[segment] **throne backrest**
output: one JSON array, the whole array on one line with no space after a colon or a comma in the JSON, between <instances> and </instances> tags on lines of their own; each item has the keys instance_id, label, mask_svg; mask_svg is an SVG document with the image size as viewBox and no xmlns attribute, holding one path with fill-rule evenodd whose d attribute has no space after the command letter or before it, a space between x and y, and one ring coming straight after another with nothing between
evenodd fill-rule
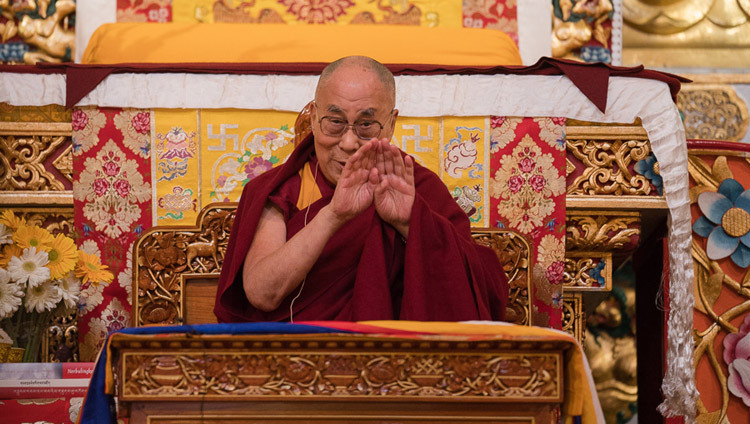
<instances>
[{"instance_id":1,"label":"throne backrest","mask_svg":"<svg viewBox=\"0 0 750 424\"><path fill-rule=\"evenodd\" d=\"M191 324L216 322L213 309L218 280L238 203L214 203L202 208L195 227L173 226L157 226L145 231L134 245L133 260L133 326L154 324ZM531 291L532 249L525 238L514 230L491 228L473 228L472 236L476 242L493 249L502 264L510 282L510 296L505 318L513 323L530 325L532 321L528 295Z\"/></svg>"}]
</instances>

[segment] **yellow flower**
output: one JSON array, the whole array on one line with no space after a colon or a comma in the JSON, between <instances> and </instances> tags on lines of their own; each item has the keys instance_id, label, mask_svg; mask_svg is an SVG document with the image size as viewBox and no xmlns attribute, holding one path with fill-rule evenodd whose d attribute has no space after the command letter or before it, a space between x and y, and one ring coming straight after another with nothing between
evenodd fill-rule
<instances>
[{"instance_id":1,"label":"yellow flower","mask_svg":"<svg viewBox=\"0 0 750 424\"><path fill-rule=\"evenodd\" d=\"M78 263L74 272L75 276L81 278L82 284L85 284L90 281L91 283L96 285L103 282L110 283L114 277L112 273L106 270L108 267L100 263L99 257L95 255L90 255L83 251L79 251Z\"/></svg>"},{"instance_id":2,"label":"yellow flower","mask_svg":"<svg viewBox=\"0 0 750 424\"><path fill-rule=\"evenodd\" d=\"M45 229L35 226L23 225L16 230L13 236L14 242L22 248L34 247L39 251L43 251L47 252L51 248L54 237Z\"/></svg>"},{"instance_id":3,"label":"yellow flower","mask_svg":"<svg viewBox=\"0 0 750 424\"><path fill-rule=\"evenodd\" d=\"M77 256L77 249L72 239L62 234L58 234L54 239L48 252L49 258L49 262L47 266L50 270L52 279L58 279L64 276L75 267Z\"/></svg>"},{"instance_id":4,"label":"yellow flower","mask_svg":"<svg viewBox=\"0 0 750 424\"><path fill-rule=\"evenodd\" d=\"M0 215L0 224L3 224L15 231L20 227L26 225L26 222L24 218L18 217L9 209L4 211Z\"/></svg>"},{"instance_id":5,"label":"yellow flower","mask_svg":"<svg viewBox=\"0 0 750 424\"><path fill-rule=\"evenodd\" d=\"M20 257L23 253L23 248L15 244L4 245L6 246L2 250L2 254L0 254L0 267L6 269L12 257Z\"/></svg>"}]
</instances>

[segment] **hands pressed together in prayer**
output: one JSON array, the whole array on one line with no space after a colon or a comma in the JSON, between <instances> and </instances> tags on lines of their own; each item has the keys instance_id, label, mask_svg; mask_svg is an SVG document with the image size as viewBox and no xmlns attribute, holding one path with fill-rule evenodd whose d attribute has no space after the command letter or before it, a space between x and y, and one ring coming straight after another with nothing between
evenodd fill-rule
<instances>
[{"instance_id":1,"label":"hands pressed together in prayer","mask_svg":"<svg viewBox=\"0 0 750 424\"><path fill-rule=\"evenodd\" d=\"M338 180L331 204L332 212L343 222L355 217L374 204L376 212L382 220L393 226L404 238L408 237L411 212L415 197L414 166L413 159L408 155L403 157L398 147L391 145L387 138L370 140L359 148L347 161Z\"/></svg>"}]
</instances>

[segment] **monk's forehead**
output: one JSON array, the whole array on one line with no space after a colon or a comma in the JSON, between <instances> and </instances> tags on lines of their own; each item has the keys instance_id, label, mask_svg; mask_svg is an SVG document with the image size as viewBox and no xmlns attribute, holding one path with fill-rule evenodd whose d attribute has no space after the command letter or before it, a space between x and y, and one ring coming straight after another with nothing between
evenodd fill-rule
<instances>
[{"instance_id":1,"label":"monk's forehead","mask_svg":"<svg viewBox=\"0 0 750 424\"><path fill-rule=\"evenodd\" d=\"M329 90L331 85L335 84L340 86L344 86L367 80L368 83L375 84L379 90L386 88L384 83L373 69L356 63L347 63L339 66L319 82L318 91Z\"/></svg>"}]
</instances>

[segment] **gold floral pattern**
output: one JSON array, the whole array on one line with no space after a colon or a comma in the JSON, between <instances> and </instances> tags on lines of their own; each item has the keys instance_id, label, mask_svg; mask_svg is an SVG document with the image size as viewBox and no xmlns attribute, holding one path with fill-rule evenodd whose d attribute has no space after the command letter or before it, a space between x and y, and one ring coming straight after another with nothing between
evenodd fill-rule
<instances>
[{"instance_id":1,"label":"gold floral pattern","mask_svg":"<svg viewBox=\"0 0 750 424\"><path fill-rule=\"evenodd\" d=\"M127 251L125 264L127 265L123 269L118 275L118 282L121 287L126 291L127 295L127 299L130 299L132 295L132 262L133 254L132 250L133 244L131 243L126 250Z\"/></svg>"},{"instance_id":2,"label":"gold floral pattern","mask_svg":"<svg viewBox=\"0 0 750 424\"><path fill-rule=\"evenodd\" d=\"M495 153L504 148L516 138L516 128L523 118L511 117L499 117L493 116L491 120L490 147L491 153Z\"/></svg>"},{"instance_id":3,"label":"gold floral pattern","mask_svg":"<svg viewBox=\"0 0 750 424\"><path fill-rule=\"evenodd\" d=\"M151 120L150 112L146 110L132 109L124 109L121 113L115 115L113 119L115 127L123 133L123 145L129 149L135 154L145 158L149 158L150 144Z\"/></svg>"},{"instance_id":4,"label":"gold floral pattern","mask_svg":"<svg viewBox=\"0 0 750 424\"><path fill-rule=\"evenodd\" d=\"M287 12L297 17L297 20L309 23L335 23L339 17L344 16L348 8L354 6L354 2L350 0L277 0L282 4L288 8Z\"/></svg>"},{"instance_id":5,"label":"gold floral pattern","mask_svg":"<svg viewBox=\"0 0 750 424\"><path fill-rule=\"evenodd\" d=\"M555 211L555 203L553 197L562 194L565 189L565 179L555 168L553 155L549 154L544 154L528 133L514 149L511 155L504 156L500 161L500 166L490 183L491 196L499 198L498 209L499 215L507 219L512 227L524 233L528 233L542 225L544 220Z\"/></svg>"},{"instance_id":6,"label":"gold floral pattern","mask_svg":"<svg viewBox=\"0 0 750 424\"><path fill-rule=\"evenodd\" d=\"M87 151L98 143L99 139L98 135L100 130L106 125L107 118L101 111L94 107L84 107L76 109L72 112L72 122L73 136L74 154L80 154Z\"/></svg>"},{"instance_id":7,"label":"gold floral pattern","mask_svg":"<svg viewBox=\"0 0 750 424\"><path fill-rule=\"evenodd\" d=\"M97 319L97 317L90 319L90 331L86 334L84 342L80 347L82 356L91 357L95 357L97 352L100 350L109 332L120 330L129 326L130 319L130 315L117 298L113 298Z\"/></svg>"},{"instance_id":8,"label":"gold floral pattern","mask_svg":"<svg viewBox=\"0 0 750 424\"><path fill-rule=\"evenodd\" d=\"M542 118L534 118L533 121L538 124L540 131L539 135L541 140L547 143L551 147L555 148L556 150L563 151L565 150L565 118L550 118L544 117Z\"/></svg>"},{"instance_id":9,"label":"gold floral pattern","mask_svg":"<svg viewBox=\"0 0 750 424\"><path fill-rule=\"evenodd\" d=\"M97 231L103 231L108 237L115 238L129 230L131 225L141 217L141 210L137 202L145 202L151 199L151 191L150 184L144 181L138 170L137 162L125 158L124 154L111 138L95 158L87 157L78 183L74 187L74 199L84 202L83 211L84 216L94 222Z\"/></svg>"},{"instance_id":10,"label":"gold floral pattern","mask_svg":"<svg viewBox=\"0 0 750 424\"><path fill-rule=\"evenodd\" d=\"M563 241L553 235L549 234L543 237L537 247L537 263L541 264L542 266L547 267L553 263L558 261L565 256L565 246Z\"/></svg>"}]
</instances>

